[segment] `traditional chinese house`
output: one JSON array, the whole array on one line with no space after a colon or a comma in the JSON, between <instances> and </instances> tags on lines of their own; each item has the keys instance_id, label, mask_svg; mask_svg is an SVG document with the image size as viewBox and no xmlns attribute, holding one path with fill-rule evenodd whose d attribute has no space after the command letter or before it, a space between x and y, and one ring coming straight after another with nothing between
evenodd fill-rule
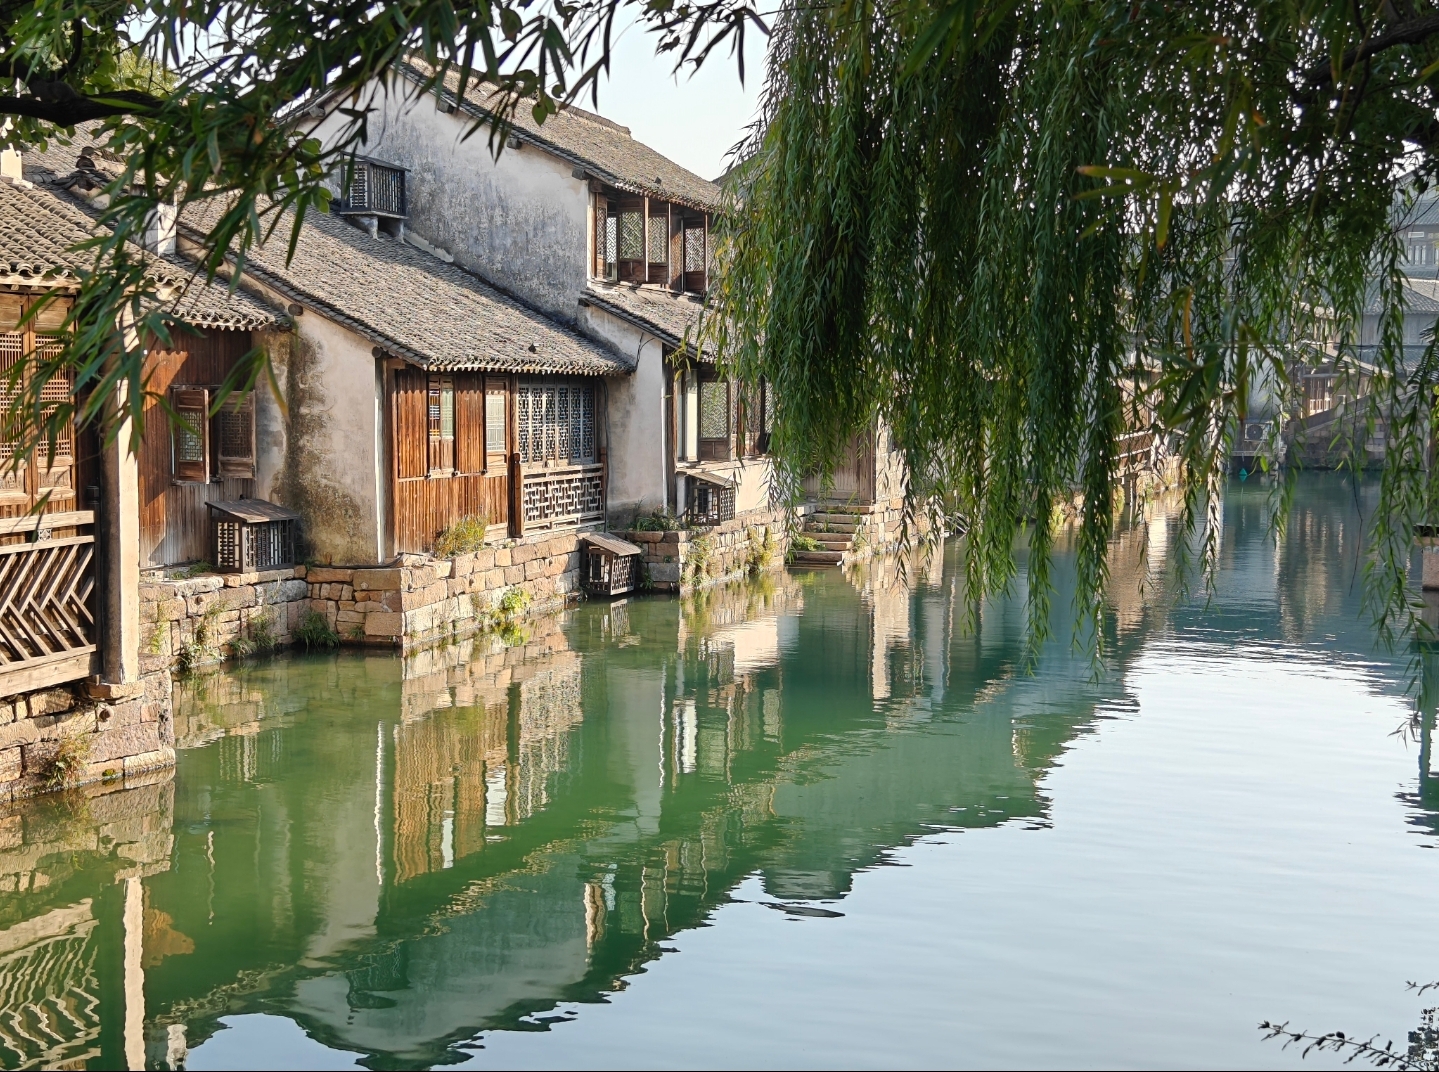
<instances>
[{"instance_id":1,"label":"traditional chinese house","mask_svg":"<svg viewBox=\"0 0 1439 1072\"><path fill-rule=\"evenodd\" d=\"M403 174L407 198L402 217L371 200L351 211L406 242L462 265L533 307L623 355L633 371L608 383L603 419L608 431L607 513L612 527L627 527L637 515L666 510L703 526L770 509L769 416L773 407L762 386L745 391L718 375L711 355L695 346L714 256L711 230L723 191L633 138L627 128L573 106L537 124L523 107L515 115L505 151L496 160L485 136L462 137L475 122L492 119L490 87L473 84L461 98L453 74L438 98L417 93L426 71L403 63L362 102L373 111L361 171ZM322 96L306 114L329 113L315 124L317 137L334 136L347 120L336 110L354 103Z\"/></svg>"},{"instance_id":2,"label":"traditional chinese house","mask_svg":"<svg viewBox=\"0 0 1439 1072\"><path fill-rule=\"evenodd\" d=\"M603 417L607 383L632 371L625 358L399 236L405 206L415 204L402 170L364 161L355 185L332 213L307 216L292 258L279 238L249 256L243 284L289 316L294 329L272 346L271 356L285 405L264 393L256 393L255 495L296 509L309 555L318 562L351 565L386 562L399 553L432 551L439 536L456 523L484 524L491 538L518 537L603 524L606 498L606 444ZM375 226L379 190L389 193L387 228ZM181 220L182 242L205 227L203 216Z\"/></svg>"}]
</instances>

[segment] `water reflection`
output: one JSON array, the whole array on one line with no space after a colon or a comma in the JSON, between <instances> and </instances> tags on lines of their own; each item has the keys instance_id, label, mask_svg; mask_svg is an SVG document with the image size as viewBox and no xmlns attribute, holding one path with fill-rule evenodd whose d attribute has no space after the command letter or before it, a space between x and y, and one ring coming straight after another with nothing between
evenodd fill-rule
<instances>
[{"instance_id":1,"label":"water reflection","mask_svg":"<svg viewBox=\"0 0 1439 1072\"><path fill-rule=\"evenodd\" d=\"M1371 655L1354 571L1361 511L1372 491L1332 479L1307 485L1285 533L1269 531L1262 487L1236 487L1226 501L1221 570L1213 600L1179 598L1165 579L1175 537L1170 504L1151 503L1114 543L1105 672L1073 652L1062 629L1033 674L1025 673L1023 589L982 607L971 630L954 554L899 566L885 560L851 572L793 573L680 601L659 598L591 605L533 624L519 645L481 638L402 659L368 653L281 659L188 680L175 711L183 758L175 782L86 797L83 807L31 809L0 823L0 985L5 1066L182 1067L187 1054L245 1015L282 1013L317 1041L373 1067L422 1067L461 1060L478 1034L536 1027L623 989L683 931L704 925L750 876L758 876L766 902L799 919L843 915L855 875L932 831L1052 824L1046 776L1076 738L1136 709L1125 670L1145 645L1173 640ZM1429 720L1418 786L1406 799L1412 821L1439 831L1439 794L1427 772ZM1073 579L1060 564L1054 606L1069 607ZM1373 687L1398 692L1403 675L1385 663Z\"/></svg>"}]
</instances>

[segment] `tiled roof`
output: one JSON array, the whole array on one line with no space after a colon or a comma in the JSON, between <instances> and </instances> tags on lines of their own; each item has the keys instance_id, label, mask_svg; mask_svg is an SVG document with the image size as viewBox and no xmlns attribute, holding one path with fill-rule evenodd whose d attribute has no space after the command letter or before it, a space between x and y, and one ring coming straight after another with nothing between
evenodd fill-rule
<instances>
[{"instance_id":1,"label":"tiled roof","mask_svg":"<svg viewBox=\"0 0 1439 1072\"><path fill-rule=\"evenodd\" d=\"M677 349L687 344L693 349L706 307L701 300L685 295L677 295L663 287L622 284L608 284L591 281L581 296L580 303L593 305L650 331L668 345ZM713 356L708 348L699 356L710 361Z\"/></svg>"},{"instance_id":2,"label":"tiled roof","mask_svg":"<svg viewBox=\"0 0 1439 1072\"><path fill-rule=\"evenodd\" d=\"M1407 278L1404 288L1404 308L1407 313L1439 314L1439 280L1431 279ZM1378 288L1372 285L1366 297L1364 312L1369 315L1377 315L1382 312Z\"/></svg>"},{"instance_id":3,"label":"tiled roof","mask_svg":"<svg viewBox=\"0 0 1439 1072\"><path fill-rule=\"evenodd\" d=\"M547 118L543 124L536 123L528 108L521 106L513 117L514 136L552 152L589 172L594 177L617 188L709 211L718 209L724 194L719 187L684 168L632 137L628 129L577 107L570 106ZM482 118L495 114L497 90L488 82L472 82L467 88L462 108L473 117ZM432 69L416 59L399 64L400 72L417 83L429 77ZM454 69L447 74L445 83L449 99L456 102L460 76Z\"/></svg>"},{"instance_id":4,"label":"tiled roof","mask_svg":"<svg viewBox=\"0 0 1439 1072\"><path fill-rule=\"evenodd\" d=\"M33 288L40 286L74 289L93 262L86 253L73 251L69 248L92 237L96 223L67 197L39 185L24 186L0 181L0 286ZM228 292L224 286L208 286L194 274L194 267L181 260L146 254L150 277L160 298L181 318L200 328L249 330L276 323L277 313L248 295Z\"/></svg>"},{"instance_id":5,"label":"tiled roof","mask_svg":"<svg viewBox=\"0 0 1439 1072\"><path fill-rule=\"evenodd\" d=\"M631 372L633 363L533 310L462 269L383 233L379 238L335 216L312 212L306 216L292 261L285 263L291 221L281 222L269 243L248 253L244 271L279 292L366 337L386 352L430 369L609 375ZM198 203L182 214L182 230L202 235L221 207Z\"/></svg>"}]
</instances>

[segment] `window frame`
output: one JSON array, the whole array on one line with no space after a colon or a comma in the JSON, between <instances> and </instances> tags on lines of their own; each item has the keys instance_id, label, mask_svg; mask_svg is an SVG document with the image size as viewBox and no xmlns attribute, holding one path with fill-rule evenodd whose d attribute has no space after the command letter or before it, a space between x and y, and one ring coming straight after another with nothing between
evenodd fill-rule
<instances>
[{"instance_id":1,"label":"window frame","mask_svg":"<svg viewBox=\"0 0 1439 1072\"><path fill-rule=\"evenodd\" d=\"M428 478L448 478L456 475L456 405L454 376L445 374L426 374L426 457ZM449 401L449 435L445 435L445 399L447 394Z\"/></svg>"},{"instance_id":2,"label":"window frame","mask_svg":"<svg viewBox=\"0 0 1439 1072\"><path fill-rule=\"evenodd\" d=\"M212 482L212 462L210 416L210 388L206 386L173 383L168 390L168 400L171 412L170 435L171 459L171 483L177 485L204 485ZM179 437L181 432L197 431L201 457L182 461L180 456ZM192 421L184 417L186 412L200 415Z\"/></svg>"},{"instance_id":3,"label":"window frame","mask_svg":"<svg viewBox=\"0 0 1439 1072\"><path fill-rule=\"evenodd\" d=\"M484 472L506 472L511 451L510 438L510 403L511 387L507 379L488 377L483 380L484 416L483 436L484 440ZM490 398L499 398L501 402L500 425L501 437L498 450L492 441Z\"/></svg>"},{"instance_id":4,"label":"window frame","mask_svg":"<svg viewBox=\"0 0 1439 1072\"><path fill-rule=\"evenodd\" d=\"M734 408L735 396L734 385L730 380L711 373L707 375L702 373L698 379L696 415L698 455L700 461L725 461L733 459L733 445L735 433L735 417ZM706 436L705 431L705 399L706 387L724 387L724 399L725 433L723 437Z\"/></svg>"}]
</instances>

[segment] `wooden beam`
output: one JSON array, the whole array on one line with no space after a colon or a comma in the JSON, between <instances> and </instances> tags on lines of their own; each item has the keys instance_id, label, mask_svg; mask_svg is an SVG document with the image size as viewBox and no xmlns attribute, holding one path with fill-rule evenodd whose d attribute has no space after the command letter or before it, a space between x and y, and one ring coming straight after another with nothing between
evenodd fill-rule
<instances>
[{"instance_id":1,"label":"wooden beam","mask_svg":"<svg viewBox=\"0 0 1439 1072\"><path fill-rule=\"evenodd\" d=\"M40 528L53 529L93 525L95 519L93 511L71 511L0 519L0 535L9 535L35 531Z\"/></svg>"},{"instance_id":2,"label":"wooden beam","mask_svg":"<svg viewBox=\"0 0 1439 1072\"><path fill-rule=\"evenodd\" d=\"M69 652L42 660L33 660L10 667L0 667L0 696L16 695L93 676L99 673L99 656L92 645L85 649Z\"/></svg>"}]
</instances>

